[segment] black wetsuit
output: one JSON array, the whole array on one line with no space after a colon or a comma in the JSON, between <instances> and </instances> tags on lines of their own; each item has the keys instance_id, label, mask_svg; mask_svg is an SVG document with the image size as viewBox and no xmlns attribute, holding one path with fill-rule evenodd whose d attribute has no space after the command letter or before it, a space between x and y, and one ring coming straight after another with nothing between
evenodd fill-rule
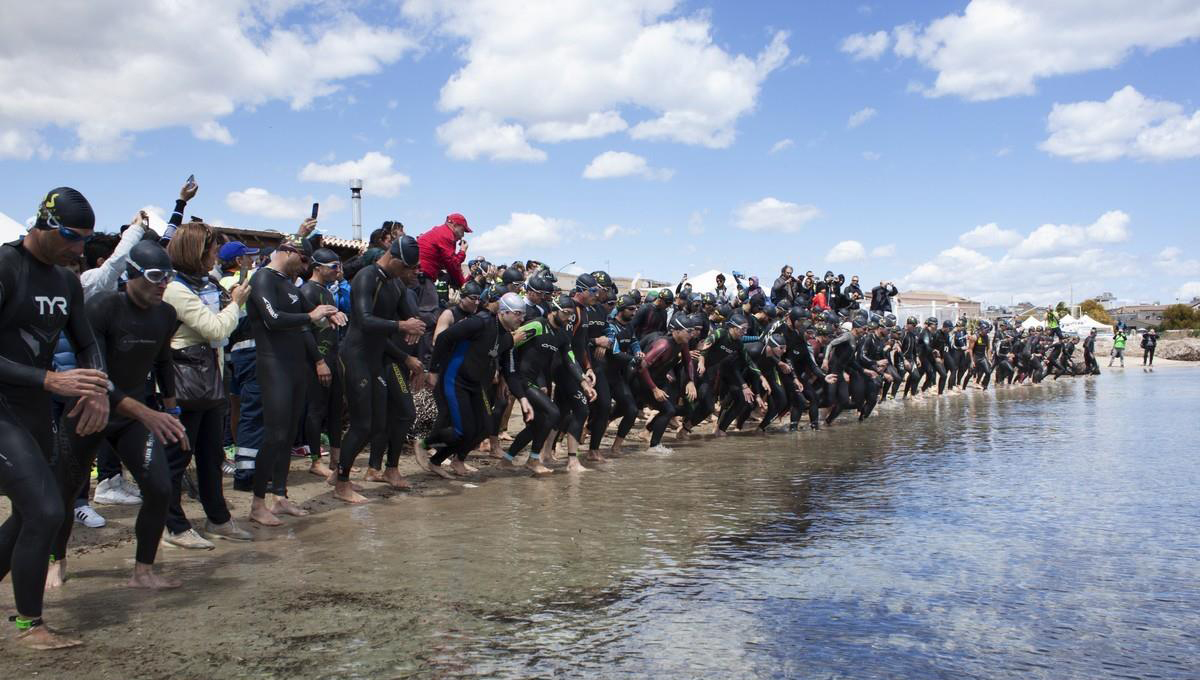
<instances>
[{"instance_id":1,"label":"black wetsuit","mask_svg":"<svg viewBox=\"0 0 1200 680\"><path fill-rule=\"evenodd\" d=\"M981 332L976 337L971 349L973 360L973 370L976 377L980 382L982 389L986 390L988 388L991 378L992 367L986 354L990 344L990 338L986 332Z\"/></svg>"},{"instance_id":2,"label":"black wetsuit","mask_svg":"<svg viewBox=\"0 0 1200 680\"><path fill-rule=\"evenodd\" d=\"M327 435L331 449L340 449L343 431L344 405L344 382L339 354L340 336L338 329L329 324L312 327L318 355L330 369L331 377L329 386L322 385L314 370L309 385L304 432L304 441L313 460L319 459L321 451L321 434ZM336 301L329 288L309 279L300 288L300 293L311 308L323 305L336 306Z\"/></svg>"},{"instance_id":3,"label":"black wetsuit","mask_svg":"<svg viewBox=\"0 0 1200 680\"><path fill-rule=\"evenodd\" d=\"M351 312L349 329L340 348L349 418L349 428L344 438L339 460L338 480L347 482L356 457L360 451L382 433L386 436L388 414L387 381L384 376L385 360L390 352L394 360L402 360L407 353L391 341L399 334L398 321L401 302L401 291L378 264L371 264L359 271L351 282Z\"/></svg>"},{"instance_id":4,"label":"black wetsuit","mask_svg":"<svg viewBox=\"0 0 1200 680\"><path fill-rule=\"evenodd\" d=\"M384 409L385 425L381 427L374 422L368 466L377 471L382 463L388 468L398 468L400 456L416 418L416 408L410 384L412 374L406 363L408 357L419 352L419 344L406 344L398 331L386 345L382 379L385 389L385 405L375 407ZM386 285L396 288L394 295L399 307L389 314L401 321L419 316L416 293L404 286L400 280L394 279ZM385 296L384 303L390 303L391 296ZM460 315L463 311L455 307Z\"/></svg>"},{"instance_id":5,"label":"black wetsuit","mask_svg":"<svg viewBox=\"0 0 1200 680\"><path fill-rule=\"evenodd\" d=\"M598 303L591 306L582 306L577 307L578 321L585 336L586 357L578 357L584 369L590 368L594 372L596 398L588 405L588 430L590 434L589 450L598 450L608 425L612 408L612 396L608 374L611 349L599 347L596 343L597 339L607 337L608 312L604 305Z\"/></svg>"},{"instance_id":6,"label":"black wetsuit","mask_svg":"<svg viewBox=\"0 0 1200 680\"><path fill-rule=\"evenodd\" d=\"M287 497L287 477L290 465L290 451L299 430L309 386L319 357L314 338L310 330L312 306L290 279L272 267L262 267L251 276L247 310L247 318L256 347L256 369L262 395L264 438L258 453L252 490L257 498L264 498L270 485L273 494Z\"/></svg>"},{"instance_id":7,"label":"black wetsuit","mask_svg":"<svg viewBox=\"0 0 1200 680\"><path fill-rule=\"evenodd\" d=\"M154 563L164 527L171 490L171 480L163 442L157 440L140 421L117 414L116 406L127 397L153 408L161 405L156 399L152 402L147 376L154 373L163 399L175 397L173 366L170 342L177 325L176 310L164 302L148 308L136 306L126 294L106 291L94 295L86 302L87 315L105 358L113 388L110 394L110 419L104 431L84 437L75 434L75 421L67 418L62 425L68 436L75 465L71 488L63 488L66 512L52 555L64 558L73 523L71 512L75 496L85 486L100 445L108 444L137 482L142 498L135 525L137 563L149 565Z\"/></svg>"},{"instance_id":8,"label":"black wetsuit","mask_svg":"<svg viewBox=\"0 0 1200 680\"><path fill-rule=\"evenodd\" d=\"M527 337L516 349L516 362L525 397L529 400L534 412L534 417L521 432L515 436L508 452L510 459L520 453L526 445L533 443L532 454L535 459L539 456L548 434L559 422L561 415L559 410L547 393L552 377L552 367L560 362L574 372L578 381L582 381L583 377L575 360L570 337L565 328L553 326L547 318L542 317L526 322L521 328Z\"/></svg>"},{"instance_id":9,"label":"black wetsuit","mask_svg":"<svg viewBox=\"0 0 1200 680\"><path fill-rule=\"evenodd\" d=\"M610 419L619 419L616 436L623 439L627 437L636 420L638 413L637 402L632 390L632 383L637 362L637 355L641 353L641 348L630 324L623 324L617 317L611 317L608 322L606 333L612 343L608 376L609 390L614 402L614 408L610 415Z\"/></svg>"},{"instance_id":10,"label":"black wetsuit","mask_svg":"<svg viewBox=\"0 0 1200 680\"><path fill-rule=\"evenodd\" d=\"M438 465L451 456L464 461L472 447L486 436L489 414L483 396L483 388L492 378L498 360L501 373L515 398L523 397L524 391L517 373L512 335L502 329L498 318L485 312L463 320L441 333L434 345L430 370L439 376L435 391L439 411L437 422L424 444L436 451L430 458L430 464Z\"/></svg>"},{"instance_id":11,"label":"black wetsuit","mask_svg":"<svg viewBox=\"0 0 1200 680\"><path fill-rule=\"evenodd\" d=\"M649 302L644 304L639 308L630 324L635 335L644 348L650 345L644 340L650 333L665 333L667 328L667 309L660 309L655 302Z\"/></svg>"},{"instance_id":12,"label":"black wetsuit","mask_svg":"<svg viewBox=\"0 0 1200 680\"><path fill-rule=\"evenodd\" d=\"M59 332L65 332L76 351L79 367L105 370L104 359L86 317L80 280L65 268L46 264L33 257L20 243L0 246L0 435L0 489L9 497L13 512L0 528L0 579L12 572L15 605L21 617L41 617L45 581L53 540L64 519L63 499L54 469L62 469L66 456L55 457L55 428L51 412L51 394L44 389L45 374L51 367Z\"/></svg>"},{"instance_id":13,"label":"black wetsuit","mask_svg":"<svg viewBox=\"0 0 1200 680\"><path fill-rule=\"evenodd\" d=\"M848 373L852 381L860 371L855 359L856 349L856 342L852 334L848 331L844 331L840 335L829 342L825 349L826 354L825 361L829 367L827 373L837 376L838 380L828 385L828 392L830 407L830 411L825 420L827 425L832 423L845 407L850 405L850 384L845 377Z\"/></svg>"},{"instance_id":14,"label":"black wetsuit","mask_svg":"<svg viewBox=\"0 0 1200 680\"><path fill-rule=\"evenodd\" d=\"M640 377L637 381L638 388L634 390L640 404L648 405L658 411L654 418L647 424L651 433L650 446L654 447L660 444L667 425L676 412L675 402L679 393L679 381L669 382L665 377L680 364L686 364L688 379L694 381L694 367L686 346L681 348L672 337L655 333L642 339L645 356L639 368ZM653 394L655 387L664 391L667 397L665 401L658 401Z\"/></svg>"}]
</instances>

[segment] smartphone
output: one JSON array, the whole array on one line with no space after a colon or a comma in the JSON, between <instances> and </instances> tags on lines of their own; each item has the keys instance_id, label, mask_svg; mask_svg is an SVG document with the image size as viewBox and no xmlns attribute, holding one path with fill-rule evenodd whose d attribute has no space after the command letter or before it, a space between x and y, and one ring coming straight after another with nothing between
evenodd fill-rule
<instances>
[{"instance_id":1,"label":"smartphone","mask_svg":"<svg viewBox=\"0 0 1200 680\"><path fill-rule=\"evenodd\" d=\"M194 185L195 183L195 178L194 174L190 174L186 181L186 184L190 185Z\"/></svg>"},{"instance_id":2,"label":"smartphone","mask_svg":"<svg viewBox=\"0 0 1200 680\"><path fill-rule=\"evenodd\" d=\"M243 267L244 268L240 268L238 279L238 285L242 284L246 281L248 274L248 269Z\"/></svg>"},{"instance_id":3,"label":"smartphone","mask_svg":"<svg viewBox=\"0 0 1200 680\"><path fill-rule=\"evenodd\" d=\"M312 203L311 218L316 220L318 216L319 207L319 203Z\"/></svg>"}]
</instances>

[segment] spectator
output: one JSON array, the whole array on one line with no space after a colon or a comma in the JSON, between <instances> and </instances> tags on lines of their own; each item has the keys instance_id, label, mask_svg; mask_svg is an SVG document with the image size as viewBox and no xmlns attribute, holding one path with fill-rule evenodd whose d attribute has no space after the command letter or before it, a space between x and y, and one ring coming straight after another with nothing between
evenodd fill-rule
<instances>
[{"instance_id":1,"label":"spectator","mask_svg":"<svg viewBox=\"0 0 1200 680\"><path fill-rule=\"evenodd\" d=\"M1127 334L1123 328L1119 326L1114 334L1113 347L1110 354L1110 361L1108 366L1111 367L1115 359L1119 359L1121 367L1124 367L1124 360L1123 356L1127 341Z\"/></svg>"},{"instance_id":2,"label":"spectator","mask_svg":"<svg viewBox=\"0 0 1200 680\"><path fill-rule=\"evenodd\" d=\"M204 370L220 371L223 364L223 347L238 324L240 307L250 291L247 284L237 285L227 294L208 273L215 265L219 247L215 232L204 222L191 222L178 227L167 249L178 277L165 290L164 301L174 307L180 324L171 342L178 374L180 366L193 366L202 380ZM191 459L195 456L198 493L207 517L204 530L210 535L235 540L251 540L252 534L236 526L230 515L222 490L223 435L226 401L222 382L221 394L213 396L204 384L191 386L177 375L176 385L182 421L187 431L190 451L173 444L167 452L172 478L172 497L167 519L167 532L163 539L168 544L191 549L211 549L215 546L196 532L182 510L180 498L183 474Z\"/></svg>"},{"instance_id":3,"label":"spectator","mask_svg":"<svg viewBox=\"0 0 1200 680\"><path fill-rule=\"evenodd\" d=\"M1143 351L1143 366L1153 367L1154 356L1158 340L1158 335L1156 329L1149 328L1142 333L1141 344Z\"/></svg>"},{"instance_id":4,"label":"spectator","mask_svg":"<svg viewBox=\"0 0 1200 680\"><path fill-rule=\"evenodd\" d=\"M898 290L891 282L881 281L879 285L871 290L870 312L881 314L888 313L893 311L892 302L892 298L898 295Z\"/></svg>"},{"instance_id":5,"label":"spectator","mask_svg":"<svg viewBox=\"0 0 1200 680\"><path fill-rule=\"evenodd\" d=\"M466 257L467 245L464 236L472 231L463 215L455 213L448 215L442 225L435 226L418 238L420 254L420 273L418 277L418 309L421 319L426 322L427 335L431 335L441 308L436 285L442 273L448 274L448 285L457 290L466 281L461 267Z\"/></svg>"}]
</instances>

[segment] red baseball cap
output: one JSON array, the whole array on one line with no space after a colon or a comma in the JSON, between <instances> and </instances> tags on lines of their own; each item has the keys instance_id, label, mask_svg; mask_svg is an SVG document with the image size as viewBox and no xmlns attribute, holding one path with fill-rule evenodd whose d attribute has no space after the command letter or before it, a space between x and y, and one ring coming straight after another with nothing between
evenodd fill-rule
<instances>
[{"instance_id":1,"label":"red baseball cap","mask_svg":"<svg viewBox=\"0 0 1200 680\"><path fill-rule=\"evenodd\" d=\"M456 213L452 213L446 217L445 222L447 224L451 224L463 227L466 233L471 233L472 231L468 225L466 218L462 214Z\"/></svg>"}]
</instances>

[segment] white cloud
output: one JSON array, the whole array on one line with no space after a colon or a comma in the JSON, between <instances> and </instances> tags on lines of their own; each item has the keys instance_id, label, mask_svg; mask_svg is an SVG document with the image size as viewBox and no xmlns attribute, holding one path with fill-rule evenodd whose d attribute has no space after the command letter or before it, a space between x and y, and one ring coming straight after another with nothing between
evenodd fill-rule
<instances>
[{"instance_id":1,"label":"white cloud","mask_svg":"<svg viewBox=\"0 0 1200 680\"><path fill-rule=\"evenodd\" d=\"M870 253L871 257L882 258L893 257L895 254L896 248L895 244L888 244L874 247Z\"/></svg>"},{"instance_id":2,"label":"white cloud","mask_svg":"<svg viewBox=\"0 0 1200 680\"><path fill-rule=\"evenodd\" d=\"M609 111L601 113L591 112L583 122L550 121L531 125L528 130L529 137L537 141L554 143L555 142L579 140L601 137L627 129L628 125L617 111Z\"/></svg>"},{"instance_id":3,"label":"white cloud","mask_svg":"<svg viewBox=\"0 0 1200 680\"><path fill-rule=\"evenodd\" d=\"M179 3L150 0L95 0L64 11L47 12L43 6L26 3L6 3L0 29L0 92L6 93L0 105L0 130L21 129L37 132L53 126L75 130L77 143L63 154L69 159L103 161L127 156L139 131L179 126L192 128L197 137L225 143L233 139L217 122L234 112L281 99L297 110L337 90L345 79L375 73L416 46L404 31L375 21L365 23L345 8L307 13L304 26L288 13L288 7L247 0L220 2ZM169 41L161 38L164 26L174 27ZM54 88L44 85L47 73L54 73Z\"/></svg>"},{"instance_id":4,"label":"white cloud","mask_svg":"<svg viewBox=\"0 0 1200 680\"><path fill-rule=\"evenodd\" d=\"M409 177L393 168L393 161L392 157L374 151L366 153L360 160L329 164L310 162L303 167L298 175L298 180L339 184L347 190L349 180L356 178L362 179L364 192L384 197L393 197L399 194L400 190L412 183Z\"/></svg>"},{"instance_id":5,"label":"white cloud","mask_svg":"<svg viewBox=\"0 0 1200 680\"><path fill-rule=\"evenodd\" d=\"M861 157L865 160L870 161L874 161L878 160L883 156L880 153L872 151L865 151L861 153Z\"/></svg>"},{"instance_id":6,"label":"white cloud","mask_svg":"<svg viewBox=\"0 0 1200 680\"><path fill-rule=\"evenodd\" d=\"M1048 138L1038 145L1043 151L1078 162L1091 161L1108 161L1126 157L1144 160L1171 160L1200 156L1200 110L1187 115L1181 105L1173 102L1148 99L1130 85L1115 92L1107 101L1085 101L1054 105L1047 119Z\"/></svg>"},{"instance_id":7,"label":"white cloud","mask_svg":"<svg viewBox=\"0 0 1200 680\"><path fill-rule=\"evenodd\" d=\"M26 130L12 129L0 129L0 159L30 160L36 155L44 159L50 156L51 152L38 133Z\"/></svg>"},{"instance_id":8,"label":"white cloud","mask_svg":"<svg viewBox=\"0 0 1200 680\"><path fill-rule=\"evenodd\" d=\"M192 133L197 139L213 141L226 145L232 145L236 141L228 129L215 121L209 120L191 126Z\"/></svg>"},{"instance_id":9,"label":"white cloud","mask_svg":"<svg viewBox=\"0 0 1200 680\"><path fill-rule=\"evenodd\" d=\"M787 202L771 197L766 197L756 202L742 205L735 212L735 225L742 229L753 231L775 231L789 233L799 231L804 224L820 216L820 210L814 205Z\"/></svg>"},{"instance_id":10,"label":"white cloud","mask_svg":"<svg viewBox=\"0 0 1200 680\"><path fill-rule=\"evenodd\" d=\"M530 145L526 138L524 129L520 124L501 124L492 114L485 112L463 113L437 127L437 136L440 142L447 147L447 155L458 160L475 160L484 155L494 160L540 162L546 160L547 156L545 152Z\"/></svg>"},{"instance_id":11,"label":"white cloud","mask_svg":"<svg viewBox=\"0 0 1200 680\"><path fill-rule=\"evenodd\" d=\"M705 213L697 210L692 212L689 217L687 228L688 233L692 235L702 235L705 231L704 221Z\"/></svg>"},{"instance_id":12,"label":"white cloud","mask_svg":"<svg viewBox=\"0 0 1200 680\"><path fill-rule=\"evenodd\" d=\"M794 146L794 141L789 138L785 138L778 141L772 146L769 152L770 154L774 154L792 147Z\"/></svg>"},{"instance_id":13,"label":"white cloud","mask_svg":"<svg viewBox=\"0 0 1200 680\"><path fill-rule=\"evenodd\" d=\"M453 159L543 160L545 151L532 147L529 140L546 143L597 137L625 130L635 139L664 140L724 149L733 142L738 119L755 108L761 86L769 74L785 64L789 53L784 32L778 32L756 57L730 53L713 42L711 17L705 13L685 14L678 0L630 0L601 4L590 0L520 3L503 0L407 0L402 11L407 17L432 28L435 34L464 42L459 52L465 63L440 90L439 107L453 117L439 128L439 138ZM487 137L502 136L501 143L487 144ZM634 115L650 117L634 122Z\"/></svg>"},{"instance_id":14,"label":"white cloud","mask_svg":"<svg viewBox=\"0 0 1200 680\"><path fill-rule=\"evenodd\" d=\"M844 39L840 47L841 51L852 55L853 60L878 59L887 49L890 43L890 37L887 31L878 31L871 34L860 33L851 35Z\"/></svg>"},{"instance_id":15,"label":"white cloud","mask_svg":"<svg viewBox=\"0 0 1200 680\"><path fill-rule=\"evenodd\" d=\"M931 289L1006 304L1013 298L1041 303L1066 299L1074 291L1077 299L1089 291L1114 290L1144 277L1145 265L1129 254L1106 250L1106 246L1129 239L1129 216L1121 211L1109 211L1087 226L1043 224L1024 237L1014 231L1001 229L994 224L982 225L962 234L957 245L942 251L935 257L918 265L897 283L903 289ZM987 256L974 248L1010 247L999 257ZM1159 254L1159 262L1179 257L1182 252L1169 247Z\"/></svg>"},{"instance_id":16,"label":"white cloud","mask_svg":"<svg viewBox=\"0 0 1200 680\"><path fill-rule=\"evenodd\" d=\"M631 229L614 224L606 227L603 229L601 236L603 240L610 240L618 236L631 236L639 233L637 229Z\"/></svg>"},{"instance_id":17,"label":"white cloud","mask_svg":"<svg viewBox=\"0 0 1200 680\"><path fill-rule=\"evenodd\" d=\"M845 240L834 245L827 254L825 258L827 262L834 263L840 263L858 261L866 259L866 251L862 243L854 240Z\"/></svg>"},{"instance_id":18,"label":"white cloud","mask_svg":"<svg viewBox=\"0 0 1200 680\"><path fill-rule=\"evenodd\" d=\"M1106 212L1091 225L1085 226L1054 224L1043 224L1028 235L1012 249L1011 254L1021 257L1034 257L1051 255L1084 249L1096 244L1121 242L1129 238L1128 224L1131 218L1121 210Z\"/></svg>"},{"instance_id":19,"label":"white cloud","mask_svg":"<svg viewBox=\"0 0 1200 680\"><path fill-rule=\"evenodd\" d=\"M567 236L575 231L574 225L570 221L544 217L538 214L513 212L508 222L481 233L471 241L471 252L492 257L504 257L534 255L541 251L559 246Z\"/></svg>"},{"instance_id":20,"label":"white cloud","mask_svg":"<svg viewBox=\"0 0 1200 680\"><path fill-rule=\"evenodd\" d=\"M1200 276L1200 259L1193 258L1189 259L1183 259L1183 252L1180 248L1171 246L1163 249L1158 255L1154 263L1156 274L1179 277L1195 277Z\"/></svg>"},{"instance_id":21,"label":"white cloud","mask_svg":"<svg viewBox=\"0 0 1200 680\"><path fill-rule=\"evenodd\" d=\"M628 152L606 151L595 157L584 169L582 176L588 179L601 179L631 176L638 176L652 180L668 180L673 176L674 170L650 167L645 158Z\"/></svg>"},{"instance_id":22,"label":"white cloud","mask_svg":"<svg viewBox=\"0 0 1200 680\"><path fill-rule=\"evenodd\" d=\"M999 158L1005 157L1011 154L1011 147L1003 147L996 150L995 156Z\"/></svg>"},{"instance_id":23,"label":"white cloud","mask_svg":"<svg viewBox=\"0 0 1200 680\"><path fill-rule=\"evenodd\" d=\"M1006 230L1001 228L995 223L988 223L977 227L960 235L958 240L960 244L968 248L989 248L1000 247L1009 248L1022 241L1021 234L1013 230Z\"/></svg>"},{"instance_id":24,"label":"white cloud","mask_svg":"<svg viewBox=\"0 0 1200 680\"><path fill-rule=\"evenodd\" d=\"M861 109L850 116L847 121L847 127L852 129L860 126L867 122L876 116L877 112L874 108L868 106Z\"/></svg>"},{"instance_id":25,"label":"white cloud","mask_svg":"<svg viewBox=\"0 0 1200 680\"><path fill-rule=\"evenodd\" d=\"M251 187L244 190L230 192L226 197L226 205L238 213L273 219L289 219L302 220L310 216L312 203L317 202L311 195L301 198L289 198L273 194L265 189L256 187ZM321 201L321 215L339 211L344 208L344 200L332 195Z\"/></svg>"},{"instance_id":26,"label":"white cloud","mask_svg":"<svg viewBox=\"0 0 1200 680\"><path fill-rule=\"evenodd\" d=\"M1114 67L1135 50L1150 51L1170 47L1200 37L1200 4L1186 1L1128 2L1047 2L1043 0L972 0L961 14L950 14L923 26L911 24L897 27L892 31L897 56L917 59L921 64L938 72L934 83L923 90L929 96L955 95L971 100L986 100L1034 93L1037 79ZM876 32L867 46L857 50L842 48L860 58L871 57L879 46L888 42ZM864 45L863 36L851 36L855 45Z\"/></svg>"},{"instance_id":27,"label":"white cloud","mask_svg":"<svg viewBox=\"0 0 1200 680\"><path fill-rule=\"evenodd\" d=\"M1192 299L1200 298L1200 281L1191 281L1183 283L1176 291L1175 298L1189 303Z\"/></svg>"}]
</instances>

